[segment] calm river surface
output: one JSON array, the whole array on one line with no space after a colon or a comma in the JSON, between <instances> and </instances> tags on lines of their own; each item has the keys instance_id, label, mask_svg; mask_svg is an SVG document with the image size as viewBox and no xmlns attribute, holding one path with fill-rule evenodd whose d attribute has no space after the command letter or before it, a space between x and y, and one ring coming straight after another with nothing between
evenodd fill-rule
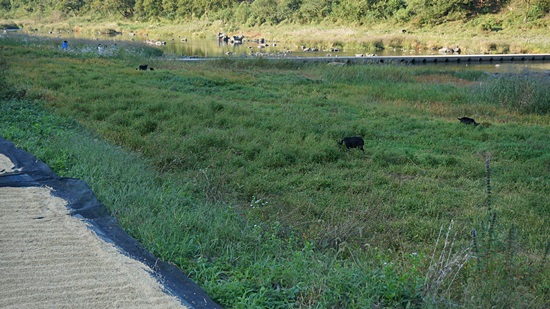
<instances>
[{"instance_id":1,"label":"calm river surface","mask_svg":"<svg viewBox=\"0 0 550 309\"><path fill-rule=\"evenodd\" d=\"M387 49L368 52L357 50L348 50L344 49L336 51L332 50L303 51L301 46L297 46L286 42L266 41L262 44L261 42L244 39L242 44L231 44L218 41L215 35L210 38L195 38L191 36L187 38L182 37L164 38L152 40L146 36L115 35L117 36L99 35L95 37L74 33L54 33L52 34L33 34L31 35L49 38L56 44L61 45L63 40L68 40L70 44L89 44L91 49L99 43L111 46L115 43L122 47L126 45L145 44L149 40L153 46L162 50L167 57L182 58L253 57L329 57L353 57L359 54L365 55L374 54L381 56L414 56L439 55L438 51L420 50ZM545 73L550 76L550 61L523 61L521 62L508 62L497 64L464 64L449 63L425 64L421 65L436 65L440 67L469 70L482 70L490 72L517 73L533 71ZM12 31L12 35L26 35L25 31ZM166 43L159 45L153 44L158 41ZM307 46L306 48L316 49L316 46Z\"/></svg>"}]
</instances>

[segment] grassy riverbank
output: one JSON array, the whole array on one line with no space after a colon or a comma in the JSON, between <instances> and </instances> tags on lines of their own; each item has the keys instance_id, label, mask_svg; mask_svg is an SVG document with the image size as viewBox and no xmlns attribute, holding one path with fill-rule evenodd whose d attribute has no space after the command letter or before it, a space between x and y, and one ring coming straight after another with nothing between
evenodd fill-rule
<instances>
[{"instance_id":1,"label":"grassy riverbank","mask_svg":"<svg viewBox=\"0 0 550 309\"><path fill-rule=\"evenodd\" d=\"M548 79L525 76L502 76L498 79L477 71L453 71L435 67L377 65L351 66L310 65L281 61L218 61L195 63L169 62L143 56L146 51L123 47L117 53L100 55L79 48L67 53L37 39L18 40L2 38L1 59L5 61L0 78L2 89L0 133L45 161L59 174L84 179L126 229L156 255L181 267L220 304L229 308L347 307L449 307L453 304L476 307L544 307L549 304L548 225L550 154L550 104ZM335 141L354 134L365 137L365 152L344 150ZM471 116L483 124L476 127L459 124L459 116ZM137 64L153 65L155 71L137 71ZM452 221L448 240L443 241Z\"/></svg>"}]
</instances>

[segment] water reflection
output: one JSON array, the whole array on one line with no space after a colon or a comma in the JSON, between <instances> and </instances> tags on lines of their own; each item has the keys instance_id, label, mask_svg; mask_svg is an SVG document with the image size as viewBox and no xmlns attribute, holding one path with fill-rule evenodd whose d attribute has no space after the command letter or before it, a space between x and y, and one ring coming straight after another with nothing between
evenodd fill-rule
<instances>
[{"instance_id":1,"label":"water reflection","mask_svg":"<svg viewBox=\"0 0 550 309\"><path fill-rule=\"evenodd\" d=\"M246 40L241 44L232 44L223 42L219 42L216 38L211 39L191 39L186 42L168 42L160 48L166 53L164 54L181 56L216 57L231 56L235 57L256 56L283 57L325 57L329 56L336 57L347 57L354 56L358 54L366 54L364 51L340 49L323 50L315 47L303 47L284 42L270 41L262 43L252 40ZM381 56L394 56L417 54L416 52L397 50L380 50L371 52Z\"/></svg>"},{"instance_id":2,"label":"water reflection","mask_svg":"<svg viewBox=\"0 0 550 309\"><path fill-rule=\"evenodd\" d=\"M220 41L213 34L211 38L180 37L163 39L166 44L157 45L153 43L154 47L162 50L166 56L179 58L192 57L205 58L228 57L248 57L252 56L281 57L354 57L360 54L368 55L364 51L356 50L316 50L314 46L310 47L296 46L287 42L267 41L263 42L250 40L245 38L242 44L231 44ZM152 39L147 36L122 34L118 33L100 34L93 36L80 33L66 31L55 33L30 33L28 34L51 38L58 41L60 46L63 40L80 40L92 44L103 43L111 46L116 43L122 46L127 45L143 44ZM424 64L441 66L463 70L482 70L495 73L519 73L526 71L550 72L550 62L544 61L524 61L518 62L495 63L491 64L483 63L456 64L450 63ZM438 55L438 51L390 49L385 49L372 52L379 56L424 56L433 54ZM27 31L17 31L19 35ZM304 51L307 47L310 51Z\"/></svg>"},{"instance_id":3,"label":"water reflection","mask_svg":"<svg viewBox=\"0 0 550 309\"><path fill-rule=\"evenodd\" d=\"M180 57L185 57L194 56L203 58L228 56L241 57L254 55L259 56L278 56L282 57L286 56L301 57L351 57L361 54L367 55L372 54L384 56L423 55L433 53L437 54L437 51L408 50L396 49L373 50L369 51L337 48L329 50L323 50L317 46L298 46L291 43L266 40L263 44L258 40L244 39L242 44L232 44L219 41L215 35L208 38L195 38L191 36L185 38L181 37L167 38L158 38L153 41L162 41L167 43L161 45L151 44L163 51L166 55ZM71 31L38 33L34 31L19 30L18 33L22 33L49 37L53 39L70 39L93 40L112 43L117 42L136 42L145 43L153 38L142 35L112 33L91 35Z\"/></svg>"}]
</instances>

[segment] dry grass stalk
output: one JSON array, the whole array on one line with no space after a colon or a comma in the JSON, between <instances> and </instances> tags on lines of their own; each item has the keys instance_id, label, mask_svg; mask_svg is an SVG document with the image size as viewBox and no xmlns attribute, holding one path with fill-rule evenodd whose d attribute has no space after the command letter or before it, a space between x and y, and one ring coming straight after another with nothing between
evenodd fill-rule
<instances>
[{"instance_id":1,"label":"dry grass stalk","mask_svg":"<svg viewBox=\"0 0 550 309\"><path fill-rule=\"evenodd\" d=\"M447 295L458 274L470 257L471 251L470 246L455 252L454 248L457 232L452 233L454 221L451 220L442 245L441 251L438 253L439 244L442 239L443 227L441 227L434 249L424 284L424 293L423 297L424 301L435 301L445 299L444 295ZM439 256L436 261L436 254L439 254Z\"/></svg>"}]
</instances>

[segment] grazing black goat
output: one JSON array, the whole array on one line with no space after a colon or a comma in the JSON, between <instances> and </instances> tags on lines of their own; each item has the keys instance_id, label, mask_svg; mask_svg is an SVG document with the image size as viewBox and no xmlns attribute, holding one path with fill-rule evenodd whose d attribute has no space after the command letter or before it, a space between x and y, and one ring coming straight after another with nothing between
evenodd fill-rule
<instances>
[{"instance_id":1,"label":"grazing black goat","mask_svg":"<svg viewBox=\"0 0 550 309\"><path fill-rule=\"evenodd\" d=\"M473 124L475 126L479 125L479 123L477 123L474 119L466 117L460 117L462 118L457 118L459 119L461 123L466 124Z\"/></svg>"},{"instance_id":2,"label":"grazing black goat","mask_svg":"<svg viewBox=\"0 0 550 309\"><path fill-rule=\"evenodd\" d=\"M364 144L364 140L360 137L347 137L338 142L338 144L343 145L341 144L345 143L347 149L354 148L358 148L364 151L364 147L363 149Z\"/></svg>"},{"instance_id":3,"label":"grazing black goat","mask_svg":"<svg viewBox=\"0 0 550 309\"><path fill-rule=\"evenodd\" d=\"M147 64L145 65L139 65L138 70L142 70L146 71L148 69L148 65Z\"/></svg>"}]
</instances>

